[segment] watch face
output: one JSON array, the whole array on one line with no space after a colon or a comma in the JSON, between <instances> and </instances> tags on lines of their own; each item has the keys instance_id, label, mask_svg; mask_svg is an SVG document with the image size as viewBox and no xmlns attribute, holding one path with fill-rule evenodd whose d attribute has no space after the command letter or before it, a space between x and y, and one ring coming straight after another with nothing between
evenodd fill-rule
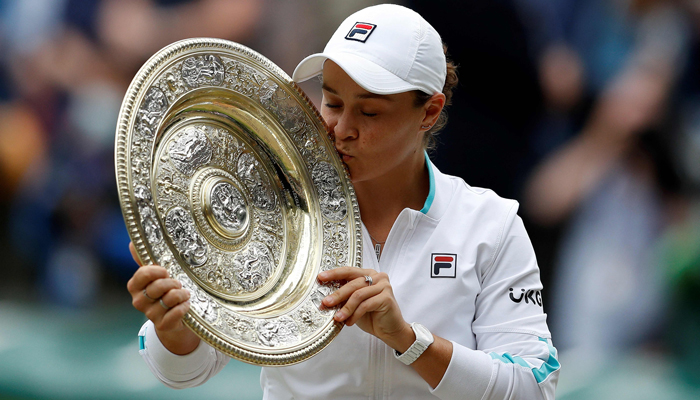
<instances>
[{"instance_id":1,"label":"watch face","mask_svg":"<svg viewBox=\"0 0 700 400\"><path fill-rule=\"evenodd\" d=\"M416 340L429 345L435 340L431 332L427 328L420 324L414 323L412 326L416 335Z\"/></svg>"},{"instance_id":2,"label":"watch face","mask_svg":"<svg viewBox=\"0 0 700 400\"><path fill-rule=\"evenodd\" d=\"M338 284L320 284L316 274L339 266L361 266L361 236L359 210L351 182L316 109L286 74L266 58L242 45L224 40L202 38L179 41L157 52L139 71L126 93L119 117L115 148L117 185L127 229L142 262L160 264L191 293L191 308L183 320L193 331L212 346L237 359L259 365L285 365L300 362L321 351L338 333L343 325L333 320L334 309L320 309L320 303Z\"/></svg>"}]
</instances>

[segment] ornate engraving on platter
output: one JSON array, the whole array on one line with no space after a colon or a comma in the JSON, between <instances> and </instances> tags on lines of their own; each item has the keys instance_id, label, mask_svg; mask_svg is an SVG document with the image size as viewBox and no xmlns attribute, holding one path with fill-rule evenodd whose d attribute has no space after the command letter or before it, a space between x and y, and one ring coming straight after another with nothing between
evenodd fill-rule
<instances>
[{"instance_id":1,"label":"ornate engraving on platter","mask_svg":"<svg viewBox=\"0 0 700 400\"><path fill-rule=\"evenodd\" d=\"M175 207L168 212L165 221L166 228L181 256L188 264L194 267L202 266L207 260L207 246L195 229L194 222L190 214L183 207Z\"/></svg>"},{"instance_id":2,"label":"ornate engraving on platter","mask_svg":"<svg viewBox=\"0 0 700 400\"><path fill-rule=\"evenodd\" d=\"M311 294L310 298L311 302L320 313L327 314L334 312L334 309L325 307L322 303L322 300L336 290L340 288L340 283L329 283L322 285L318 285L316 288Z\"/></svg>"},{"instance_id":3,"label":"ornate engraving on platter","mask_svg":"<svg viewBox=\"0 0 700 400\"><path fill-rule=\"evenodd\" d=\"M267 80L258 91L259 98L262 105L276 116L285 129L294 133L298 132L303 126L304 119L304 114L301 108L287 92L272 81Z\"/></svg>"},{"instance_id":4,"label":"ornate engraving on platter","mask_svg":"<svg viewBox=\"0 0 700 400\"><path fill-rule=\"evenodd\" d=\"M294 321L289 316L284 316L279 318L271 320L262 320L258 321L256 328L260 342L264 345L274 347L296 343L300 340L298 327Z\"/></svg>"},{"instance_id":5,"label":"ornate engraving on platter","mask_svg":"<svg viewBox=\"0 0 700 400\"><path fill-rule=\"evenodd\" d=\"M162 90L156 87L151 87L146 94L137 114L136 123L136 129L144 135L150 138L154 136L156 128L168 106L168 102L166 97Z\"/></svg>"},{"instance_id":6,"label":"ornate engraving on platter","mask_svg":"<svg viewBox=\"0 0 700 400\"><path fill-rule=\"evenodd\" d=\"M339 175L333 166L327 162L319 162L314 168L312 172L312 179L318 191L322 214L327 218L333 221L339 221L345 218L347 214L347 206L345 197L343 193Z\"/></svg>"},{"instance_id":7,"label":"ornate engraving on platter","mask_svg":"<svg viewBox=\"0 0 700 400\"><path fill-rule=\"evenodd\" d=\"M348 237L346 220L336 224L324 220L324 254L322 260L321 270L326 270L342 266L346 266L349 265L347 252L348 244Z\"/></svg>"},{"instance_id":8,"label":"ornate engraving on platter","mask_svg":"<svg viewBox=\"0 0 700 400\"><path fill-rule=\"evenodd\" d=\"M182 284L184 288L188 290L191 294L190 301L192 311L203 318L206 321L210 323L217 321L219 312L219 305L215 302L212 299L208 294L203 291L196 285L184 274L180 274L176 277Z\"/></svg>"},{"instance_id":9,"label":"ornate engraving on platter","mask_svg":"<svg viewBox=\"0 0 700 400\"><path fill-rule=\"evenodd\" d=\"M236 279L246 292L253 292L263 286L268 281L274 270L274 260L268 248L263 244L256 242L251 242L249 246L243 251L237 254L234 258L234 268Z\"/></svg>"},{"instance_id":10,"label":"ornate engraving on platter","mask_svg":"<svg viewBox=\"0 0 700 400\"><path fill-rule=\"evenodd\" d=\"M188 179L180 173L165 159L160 162L155 168L158 203L157 208L162 215L168 210L175 206L188 207L187 191Z\"/></svg>"},{"instance_id":11,"label":"ornate engraving on platter","mask_svg":"<svg viewBox=\"0 0 700 400\"><path fill-rule=\"evenodd\" d=\"M259 343L258 336L255 328L255 324L251 319L236 315L232 313L226 313L223 319L223 328L231 334L233 338L250 343Z\"/></svg>"},{"instance_id":12,"label":"ornate engraving on platter","mask_svg":"<svg viewBox=\"0 0 700 400\"><path fill-rule=\"evenodd\" d=\"M237 165L236 161L242 152L246 150L246 146L241 140L230 134L227 130L220 128L215 128L207 132L210 138L213 146L214 154L211 158L220 163L221 168L227 171L237 171Z\"/></svg>"},{"instance_id":13,"label":"ornate engraving on platter","mask_svg":"<svg viewBox=\"0 0 700 400\"><path fill-rule=\"evenodd\" d=\"M239 158L237 168L237 173L240 178L245 181L245 185L250 192L252 199L254 205L263 210L270 211L276 206L276 197L271 189L269 184L260 172L261 167L259 163L251 153L243 153Z\"/></svg>"},{"instance_id":14,"label":"ornate engraving on platter","mask_svg":"<svg viewBox=\"0 0 700 400\"><path fill-rule=\"evenodd\" d=\"M249 206L250 200L246 195L239 181L231 174L223 170L209 166L205 166L199 169L187 183L185 187L189 186L189 199L193 212L193 217L202 235L216 248L227 251L238 251L246 244L255 228L254 224L255 218L255 210ZM212 209L212 202L222 204L222 200L213 199L212 189L219 183L227 183L236 189L241 198L240 203L245 210L246 216L238 230L230 230L217 220ZM226 219L225 212L220 218ZM215 159L211 162L215 163L219 161Z\"/></svg>"},{"instance_id":15,"label":"ornate engraving on platter","mask_svg":"<svg viewBox=\"0 0 700 400\"><path fill-rule=\"evenodd\" d=\"M171 68L170 71L161 78L159 82L159 86L163 91L171 104L179 97L188 90L181 77L181 65L179 64Z\"/></svg>"},{"instance_id":16,"label":"ornate engraving on platter","mask_svg":"<svg viewBox=\"0 0 700 400\"><path fill-rule=\"evenodd\" d=\"M246 226L248 219L248 213L246 205L242 195L235 186L227 182L220 182L213 186L211 193L211 206L212 212L216 221L227 230L238 233Z\"/></svg>"},{"instance_id":17,"label":"ornate engraving on platter","mask_svg":"<svg viewBox=\"0 0 700 400\"><path fill-rule=\"evenodd\" d=\"M219 268L221 267L210 270L207 274L207 279L208 283L214 287L222 290L227 292L231 291L234 284L226 272L227 272L225 268Z\"/></svg>"},{"instance_id":18,"label":"ornate engraving on platter","mask_svg":"<svg viewBox=\"0 0 700 400\"><path fill-rule=\"evenodd\" d=\"M170 160L179 171L188 176L192 175L196 169L210 161L212 154L212 148L210 143L202 128L193 126L188 126L178 133L177 139L171 145L169 151Z\"/></svg>"},{"instance_id":19,"label":"ornate engraving on platter","mask_svg":"<svg viewBox=\"0 0 700 400\"><path fill-rule=\"evenodd\" d=\"M302 336L306 336L314 332L319 328L325 323L324 317L320 314L319 310L315 308L309 304L305 304L299 311L295 318L298 327Z\"/></svg>"},{"instance_id":20,"label":"ornate engraving on platter","mask_svg":"<svg viewBox=\"0 0 700 400\"><path fill-rule=\"evenodd\" d=\"M255 69L234 60L228 60L226 63L226 73L225 80L228 87L237 92L256 100L259 100L258 91L260 87L267 79L267 78Z\"/></svg>"},{"instance_id":21,"label":"ornate engraving on platter","mask_svg":"<svg viewBox=\"0 0 700 400\"><path fill-rule=\"evenodd\" d=\"M162 232L156 221L157 221L156 215L150 205L152 202L152 197L150 192L144 185L137 185L134 190L134 194L141 218L141 224L147 239L151 243L158 243L162 241Z\"/></svg>"},{"instance_id":22,"label":"ornate engraving on platter","mask_svg":"<svg viewBox=\"0 0 700 400\"><path fill-rule=\"evenodd\" d=\"M214 86L220 86L224 80L224 64L218 56L209 54L211 55L194 56L185 60L182 65L182 79L192 88L196 88L203 85Z\"/></svg>"}]
</instances>

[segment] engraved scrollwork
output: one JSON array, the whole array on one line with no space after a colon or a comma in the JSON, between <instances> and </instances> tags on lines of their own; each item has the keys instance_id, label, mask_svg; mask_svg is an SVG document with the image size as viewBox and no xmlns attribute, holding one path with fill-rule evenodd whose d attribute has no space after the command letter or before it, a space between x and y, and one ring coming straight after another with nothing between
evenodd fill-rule
<instances>
[{"instance_id":1,"label":"engraved scrollwork","mask_svg":"<svg viewBox=\"0 0 700 400\"><path fill-rule=\"evenodd\" d=\"M157 219L155 213L150 205L152 202L152 197L150 192L144 185L137 185L134 190L134 195L141 219L141 226L142 226L147 239L149 243L159 243L163 237L161 229L157 223Z\"/></svg>"},{"instance_id":2,"label":"engraved scrollwork","mask_svg":"<svg viewBox=\"0 0 700 400\"><path fill-rule=\"evenodd\" d=\"M230 291L232 288L232 281L225 272L225 271L220 268L216 268L211 270L207 273L207 280L212 286L217 287L226 291Z\"/></svg>"},{"instance_id":3,"label":"engraved scrollwork","mask_svg":"<svg viewBox=\"0 0 700 400\"><path fill-rule=\"evenodd\" d=\"M269 81L262 85L259 91L260 101L263 106L275 115L285 129L291 133L295 133L301 130L304 126L305 118L303 110L289 94L272 81Z\"/></svg>"},{"instance_id":4,"label":"engraved scrollwork","mask_svg":"<svg viewBox=\"0 0 700 400\"><path fill-rule=\"evenodd\" d=\"M137 181L146 183L149 179L150 169L148 163L143 160L145 159L138 157L134 157L131 161L131 170L133 178Z\"/></svg>"},{"instance_id":5,"label":"engraved scrollwork","mask_svg":"<svg viewBox=\"0 0 700 400\"><path fill-rule=\"evenodd\" d=\"M168 206L172 204L182 204L186 201L188 180L175 171L173 167L166 164L160 164L157 170L157 183L160 205Z\"/></svg>"},{"instance_id":6,"label":"engraved scrollwork","mask_svg":"<svg viewBox=\"0 0 700 400\"><path fill-rule=\"evenodd\" d=\"M270 320L259 320L256 325L256 329L260 342L264 345L274 347L293 344L300 340L299 334L299 330L294 320L288 316L284 316L279 318Z\"/></svg>"},{"instance_id":7,"label":"engraved scrollwork","mask_svg":"<svg viewBox=\"0 0 700 400\"><path fill-rule=\"evenodd\" d=\"M340 266L348 265L348 256L347 252L348 244L348 239L347 226L345 221L338 223L333 223L326 221L324 223L324 256L323 254L321 269L326 270Z\"/></svg>"},{"instance_id":8,"label":"engraved scrollwork","mask_svg":"<svg viewBox=\"0 0 700 400\"><path fill-rule=\"evenodd\" d=\"M260 87L258 91L258 96L262 105L269 110L270 109L276 109L277 105L278 97L280 92L278 91L279 87L277 84L270 80L266 80Z\"/></svg>"},{"instance_id":9,"label":"engraved scrollwork","mask_svg":"<svg viewBox=\"0 0 700 400\"><path fill-rule=\"evenodd\" d=\"M318 191L321 209L322 214L330 220L337 221L344 219L347 214L347 203L343 193L339 175L330 163L326 162L320 162L312 169L312 179Z\"/></svg>"},{"instance_id":10,"label":"engraved scrollwork","mask_svg":"<svg viewBox=\"0 0 700 400\"><path fill-rule=\"evenodd\" d=\"M194 88L206 85L213 86L220 86L224 80L224 65L221 59L215 55L204 55L187 58L182 64L182 77L189 87Z\"/></svg>"},{"instance_id":11,"label":"engraved scrollwork","mask_svg":"<svg viewBox=\"0 0 700 400\"><path fill-rule=\"evenodd\" d=\"M194 222L190 214L183 207L175 207L167 213L165 221L166 228L179 252L180 256L191 266L196 267L203 265L207 260L207 255L208 251L206 243L196 231L194 226Z\"/></svg>"},{"instance_id":12,"label":"engraved scrollwork","mask_svg":"<svg viewBox=\"0 0 700 400\"><path fill-rule=\"evenodd\" d=\"M246 148L245 144L241 140L230 134L230 132L221 128L215 128L208 131L213 146L214 152L213 159L220 163L222 168L228 171L235 171L237 167L236 161L240 155Z\"/></svg>"},{"instance_id":13,"label":"engraved scrollwork","mask_svg":"<svg viewBox=\"0 0 700 400\"><path fill-rule=\"evenodd\" d=\"M234 257L233 266L238 283L242 286L244 291L252 292L260 288L268 281L274 270L274 261L270 251L265 245L257 242L252 242L245 250L240 252Z\"/></svg>"},{"instance_id":14,"label":"engraved scrollwork","mask_svg":"<svg viewBox=\"0 0 700 400\"><path fill-rule=\"evenodd\" d=\"M202 127L188 126L178 133L175 140L171 143L170 148L168 153L173 164L179 171L188 176L192 175L196 169L210 161L212 156L212 147Z\"/></svg>"},{"instance_id":15,"label":"engraved scrollwork","mask_svg":"<svg viewBox=\"0 0 700 400\"><path fill-rule=\"evenodd\" d=\"M255 100L259 99L258 91L261 86L267 79L256 70L239 62L232 60L226 63L226 82L228 87L233 90Z\"/></svg>"},{"instance_id":16,"label":"engraved scrollwork","mask_svg":"<svg viewBox=\"0 0 700 400\"><path fill-rule=\"evenodd\" d=\"M318 310L307 304L299 310L299 311L295 316L299 330L302 335L306 335L314 331L322 326L325 322L325 320Z\"/></svg>"},{"instance_id":17,"label":"engraved scrollwork","mask_svg":"<svg viewBox=\"0 0 700 400\"><path fill-rule=\"evenodd\" d=\"M156 87L151 87L146 94L140 107L137 113L136 122L136 130L148 138L153 138L158 124L161 118L164 114L168 106L168 101L162 90Z\"/></svg>"},{"instance_id":18,"label":"engraved scrollwork","mask_svg":"<svg viewBox=\"0 0 700 400\"><path fill-rule=\"evenodd\" d=\"M231 333L233 338L252 343L259 343L258 336L256 332L255 325L253 321L247 318L236 315L230 313L226 313L223 319L224 321L224 328Z\"/></svg>"},{"instance_id":19,"label":"engraved scrollwork","mask_svg":"<svg viewBox=\"0 0 700 400\"><path fill-rule=\"evenodd\" d=\"M265 244L269 248L273 250L272 254L274 258L273 262L276 263L279 261L282 239L277 237L276 235L272 233L259 230L254 234L254 239Z\"/></svg>"},{"instance_id":20,"label":"engraved scrollwork","mask_svg":"<svg viewBox=\"0 0 700 400\"><path fill-rule=\"evenodd\" d=\"M262 168L257 160L252 154L245 152L239 158L237 168L237 173L240 178L245 181L245 185L248 189L251 195L253 204L260 209L268 211L272 210L276 204L276 197L269 184L260 171Z\"/></svg>"}]
</instances>

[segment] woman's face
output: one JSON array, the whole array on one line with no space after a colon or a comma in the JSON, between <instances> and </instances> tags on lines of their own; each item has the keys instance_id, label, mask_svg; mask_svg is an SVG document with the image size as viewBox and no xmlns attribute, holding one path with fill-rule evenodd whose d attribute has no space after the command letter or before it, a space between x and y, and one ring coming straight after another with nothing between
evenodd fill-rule
<instances>
[{"instance_id":1,"label":"woman's face","mask_svg":"<svg viewBox=\"0 0 700 400\"><path fill-rule=\"evenodd\" d=\"M415 95L410 92L388 95L377 95L369 92L358 85L334 62L327 60L324 65L323 74L323 98L321 113L335 139L335 145L349 169L352 181L356 183L384 176L393 172L404 172L423 158L423 134L421 125L426 117L425 108L414 106Z\"/></svg>"}]
</instances>

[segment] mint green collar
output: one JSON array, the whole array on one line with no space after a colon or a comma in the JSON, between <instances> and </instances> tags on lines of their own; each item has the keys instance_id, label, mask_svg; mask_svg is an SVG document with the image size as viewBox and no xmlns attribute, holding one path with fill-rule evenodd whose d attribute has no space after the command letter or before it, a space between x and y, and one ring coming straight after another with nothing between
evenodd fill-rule
<instances>
[{"instance_id":1,"label":"mint green collar","mask_svg":"<svg viewBox=\"0 0 700 400\"><path fill-rule=\"evenodd\" d=\"M427 214L433 202L435 195L435 182L432 164L426 150L425 153L426 166L428 170L429 176L429 192L428 196L425 201L424 205L420 212L424 214Z\"/></svg>"}]
</instances>

